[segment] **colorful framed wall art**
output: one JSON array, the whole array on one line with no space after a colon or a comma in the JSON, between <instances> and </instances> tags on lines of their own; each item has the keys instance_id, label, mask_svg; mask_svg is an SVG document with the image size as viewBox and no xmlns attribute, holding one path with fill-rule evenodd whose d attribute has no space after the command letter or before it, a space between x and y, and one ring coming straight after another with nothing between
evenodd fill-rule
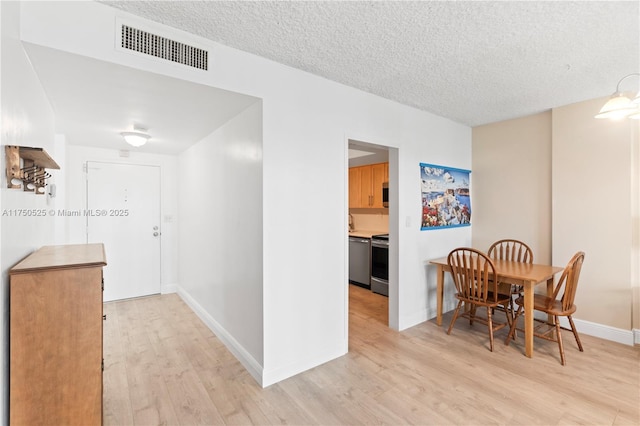
<instances>
[{"instance_id":1,"label":"colorful framed wall art","mask_svg":"<svg viewBox=\"0 0 640 426\"><path fill-rule=\"evenodd\" d=\"M422 213L421 230L433 230L467 226L471 226L471 209L469 183L471 171L449 167L430 164L420 163L421 189Z\"/></svg>"}]
</instances>

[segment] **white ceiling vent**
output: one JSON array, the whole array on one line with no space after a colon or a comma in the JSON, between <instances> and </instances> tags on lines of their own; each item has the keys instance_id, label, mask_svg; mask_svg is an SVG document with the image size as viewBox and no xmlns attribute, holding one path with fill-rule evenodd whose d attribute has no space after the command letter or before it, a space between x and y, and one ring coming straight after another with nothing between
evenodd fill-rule
<instances>
[{"instance_id":1,"label":"white ceiling vent","mask_svg":"<svg viewBox=\"0 0 640 426\"><path fill-rule=\"evenodd\" d=\"M208 51L195 47L141 30L127 25L122 25L121 30L121 47L130 50L142 53L203 70L208 70Z\"/></svg>"}]
</instances>

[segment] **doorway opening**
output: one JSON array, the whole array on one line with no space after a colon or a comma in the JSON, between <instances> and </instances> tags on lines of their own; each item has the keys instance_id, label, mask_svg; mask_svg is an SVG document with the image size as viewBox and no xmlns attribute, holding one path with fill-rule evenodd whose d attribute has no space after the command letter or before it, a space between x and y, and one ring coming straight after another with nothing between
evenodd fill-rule
<instances>
[{"instance_id":1,"label":"doorway opening","mask_svg":"<svg viewBox=\"0 0 640 426\"><path fill-rule=\"evenodd\" d=\"M397 209L397 183L398 157L396 148L348 138L348 203L347 207L348 227L348 264L347 295L350 314L357 310L359 316L365 315L374 323L397 329L398 320L397 309L398 292L397 271L398 258Z\"/></svg>"}]
</instances>

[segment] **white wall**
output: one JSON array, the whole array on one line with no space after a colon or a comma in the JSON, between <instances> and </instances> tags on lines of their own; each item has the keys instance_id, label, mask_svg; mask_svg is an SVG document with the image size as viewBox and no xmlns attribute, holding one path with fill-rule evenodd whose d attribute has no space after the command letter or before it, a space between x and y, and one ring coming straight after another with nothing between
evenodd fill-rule
<instances>
[{"instance_id":1,"label":"white wall","mask_svg":"<svg viewBox=\"0 0 640 426\"><path fill-rule=\"evenodd\" d=\"M390 210L391 252L391 324L398 329L409 327L435 315L435 268L428 267L428 259L443 256L455 246L471 244L471 228L420 232L420 186L419 163L425 162L469 169L471 165L471 131L468 127L236 50L201 39L197 43L208 46L214 66L207 72L195 72L180 66L117 51L113 48L116 17L122 17L134 25L138 19L100 4L83 2L23 2L23 36L26 41L122 64L261 98L263 118L262 212L263 292L263 342L247 342L237 349L253 354L253 347L263 346L262 382L265 386L344 354L348 350L347 279L347 151L348 138L397 148L389 157L397 163L391 165L390 187L398 201ZM160 34L169 37L192 37L168 27L155 25Z\"/></svg>"},{"instance_id":2,"label":"white wall","mask_svg":"<svg viewBox=\"0 0 640 426\"><path fill-rule=\"evenodd\" d=\"M640 122L631 120L598 120L593 117L608 99L602 98L560 107L544 113L473 128L473 167L477 174L476 189L472 194L478 205L478 228L473 234L474 245L485 248L498 233L502 238L512 236L530 243L534 251L534 260L564 267L576 251L586 251L576 298L577 312L573 315L579 332L628 344L633 344L633 329L639 330L640 292L639 281L640 259L639 255L640 170ZM506 205L504 192L508 194Z\"/></svg>"},{"instance_id":3,"label":"white wall","mask_svg":"<svg viewBox=\"0 0 640 426\"><path fill-rule=\"evenodd\" d=\"M46 212L56 207L55 199L50 199L45 195L38 195L17 189L7 189L4 146L11 145L42 147L56 160L56 153L54 143L54 119L53 112L25 53L19 40L19 7L17 3L9 2L0 2L1 34L0 60L1 66L0 76L1 82L1 136L0 167L2 171L0 190L0 205L2 209L0 251L1 277L0 300L0 380L2 392L0 399L0 422L6 425L8 413L8 349L9 291L8 270L17 262L40 246L53 243L53 229L54 217L47 215L42 217L16 216L22 210L29 212L44 210ZM57 172L53 171L54 178L50 179L51 183L56 181Z\"/></svg>"},{"instance_id":4,"label":"white wall","mask_svg":"<svg viewBox=\"0 0 640 426\"><path fill-rule=\"evenodd\" d=\"M443 256L455 246L470 243L470 228L425 232L419 231L421 212L419 163L423 161L469 169L471 164L470 129L450 121L319 78L270 63L258 67L269 80L262 89L271 89L264 96L264 140L265 278L264 287L265 309L265 383L271 383L336 357L347 351L346 319L346 248L348 167L346 149L349 138L398 148L397 170L391 167L389 188L399 196L395 207L391 206L390 217L396 211L395 235L390 239L391 271L390 295L399 308L391 312L390 323L394 328L405 329L435 315L435 268L427 267L428 259ZM396 226L398 216L403 226Z\"/></svg>"},{"instance_id":5,"label":"white wall","mask_svg":"<svg viewBox=\"0 0 640 426\"><path fill-rule=\"evenodd\" d=\"M161 284L163 293L173 292L177 290L178 277L178 185L181 185L178 169L178 157L168 155L141 153L132 150L129 157L121 157L119 151L114 149L103 149L83 146L67 145L65 161L65 185L58 185L57 198L65 199L65 209L82 211L87 208L87 183L83 165L90 161L159 166L161 178L160 186L161 190ZM57 217L59 227L65 229L64 239L66 243L79 244L87 242L85 217ZM110 257L107 251L107 263Z\"/></svg>"},{"instance_id":6,"label":"white wall","mask_svg":"<svg viewBox=\"0 0 640 426\"><path fill-rule=\"evenodd\" d=\"M551 111L529 116L473 128L473 142L472 146L474 185L473 199L476 206L473 236L473 246L486 251L494 241L504 238L514 238L526 242L533 250L535 263L551 263Z\"/></svg>"},{"instance_id":7,"label":"white wall","mask_svg":"<svg viewBox=\"0 0 640 426\"><path fill-rule=\"evenodd\" d=\"M473 225L474 200L470 200L472 214L471 227L466 227L420 231L422 217L420 168L419 162L471 170L471 129L443 119L416 112L403 111L398 119L399 128L394 131L403 135L403 143L399 149L398 202L398 219L393 221L393 208L390 214L390 223L397 223L399 239L398 243L399 273L399 330L410 327L436 315L436 268L428 264L428 260L446 256L453 248L471 245L471 236ZM443 308L445 312L454 308L456 304L452 285L446 287ZM473 190L474 178L473 171L470 175L470 189ZM390 185L394 180L390 176Z\"/></svg>"},{"instance_id":8,"label":"white wall","mask_svg":"<svg viewBox=\"0 0 640 426\"><path fill-rule=\"evenodd\" d=\"M262 383L263 347L263 278L262 169L262 104L258 101L210 135L180 155L181 187L191 189L179 191L180 234L179 238L180 294L199 315L234 352L258 382Z\"/></svg>"},{"instance_id":9,"label":"white wall","mask_svg":"<svg viewBox=\"0 0 640 426\"><path fill-rule=\"evenodd\" d=\"M611 121L592 118L607 99L593 100L553 109L553 145L552 152L553 196L553 264L565 265L574 253L580 250L586 253L580 279L580 286L576 295L576 318L624 330L632 330L632 313L633 287L638 285L633 273L639 259L631 253L638 253L633 244L638 242L633 233L635 219L631 212L637 212L637 194L638 184L632 180L633 153L638 148L638 121L632 120Z\"/></svg>"}]
</instances>

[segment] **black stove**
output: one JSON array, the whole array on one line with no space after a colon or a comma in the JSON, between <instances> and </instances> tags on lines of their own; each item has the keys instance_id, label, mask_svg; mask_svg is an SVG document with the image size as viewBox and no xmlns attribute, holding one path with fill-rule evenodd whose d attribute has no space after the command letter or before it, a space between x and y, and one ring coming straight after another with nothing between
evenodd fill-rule
<instances>
[{"instance_id":1,"label":"black stove","mask_svg":"<svg viewBox=\"0 0 640 426\"><path fill-rule=\"evenodd\" d=\"M373 292L388 296L388 263L389 241L389 234L371 235L371 289Z\"/></svg>"}]
</instances>

